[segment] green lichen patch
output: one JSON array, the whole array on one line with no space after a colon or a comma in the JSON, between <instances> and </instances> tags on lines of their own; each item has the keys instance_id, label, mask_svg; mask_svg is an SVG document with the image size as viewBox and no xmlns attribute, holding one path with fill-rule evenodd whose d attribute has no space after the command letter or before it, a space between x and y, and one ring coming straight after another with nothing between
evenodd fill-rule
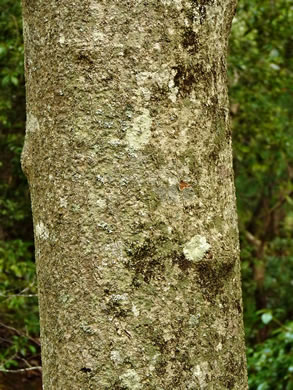
<instances>
[{"instance_id":1,"label":"green lichen patch","mask_svg":"<svg viewBox=\"0 0 293 390\"><path fill-rule=\"evenodd\" d=\"M119 377L123 386L124 386L124 389L134 390L138 390L142 389L143 385L142 386L140 378L137 372L133 369L128 369L126 372Z\"/></svg>"}]
</instances>

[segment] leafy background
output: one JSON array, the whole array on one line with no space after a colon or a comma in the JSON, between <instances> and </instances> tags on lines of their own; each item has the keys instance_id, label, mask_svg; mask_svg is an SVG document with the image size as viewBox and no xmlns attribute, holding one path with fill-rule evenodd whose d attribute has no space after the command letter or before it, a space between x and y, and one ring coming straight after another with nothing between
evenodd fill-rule
<instances>
[{"instance_id":1,"label":"leafy background","mask_svg":"<svg viewBox=\"0 0 293 390\"><path fill-rule=\"evenodd\" d=\"M230 106L234 141L234 165L236 180L240 232L245 324L249 375L250 390L293 390L293 356L292 352L293 336L293 240L292 157L293 82L293 0L244 0L239 4L231 35L229 59ZM1 0L0 9L0 221L0 366L3 371L40 366L40 346L31 214L28 187L20 167L20 155L23 143L25 122L25 104L21 10L19 0ZM0 389L6 382L4 389L38 389L32 385L36 377L40 377L40 370L31 370L20 374L7 373L0 378ZM12 374L14 385L8 383Z\"/></svg>"}]
</instances>

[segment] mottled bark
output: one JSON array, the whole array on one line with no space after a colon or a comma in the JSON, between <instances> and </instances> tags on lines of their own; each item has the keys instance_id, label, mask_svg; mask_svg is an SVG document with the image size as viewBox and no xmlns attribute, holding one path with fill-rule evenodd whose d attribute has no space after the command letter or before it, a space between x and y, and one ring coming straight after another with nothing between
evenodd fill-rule
<instances>
[{"instance_id":1,"label":"mottled bark","mask_svg":"<svg viewBox=\"0 0 293 390\"><path fill-rule=\"evenodd\" d=\"M22 163L30 185L33 211L40 308L44 390L152 389L157 390L180 389L247 389L243 333L237 221L236 217L226 79L226 61L227 41L235 6L235 0L23 0L27 101L27 130Z\"/></svg>"}]
</instances>

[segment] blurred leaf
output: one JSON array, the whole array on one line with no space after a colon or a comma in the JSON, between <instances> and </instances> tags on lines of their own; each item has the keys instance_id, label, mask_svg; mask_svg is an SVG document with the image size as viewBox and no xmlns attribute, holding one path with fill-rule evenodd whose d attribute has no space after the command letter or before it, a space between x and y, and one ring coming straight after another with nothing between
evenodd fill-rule
<instances>
[{"instance_id":1,"label":"blurred leaf","mask_svg":"<svg viewBox=\"0 0 293 390\"><path fill-rule=\"evenodd\" d=\"M273 318L272 314L269 312L262 314L261 319L264 324L266 324L270 323Z\"/></svg>"}]
</instances>

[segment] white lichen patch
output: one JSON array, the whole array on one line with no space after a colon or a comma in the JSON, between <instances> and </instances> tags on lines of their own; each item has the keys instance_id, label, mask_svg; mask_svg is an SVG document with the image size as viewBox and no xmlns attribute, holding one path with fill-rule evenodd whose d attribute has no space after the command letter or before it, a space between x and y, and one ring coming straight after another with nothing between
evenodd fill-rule
<instances>
[{"instance_id":1,"label":"white lichen patch","mask_svg":"<svg viewBox=\"0 0 293 390\"><path fill-rule=\"evenodd\" d=\"M208 384L207 380L210 379L211 374L210 373L209 366L208 362L203 362L198 365L196 365L193 371L193 377L197 378L200 388L202 390L207 388Z\"/></svg>"},{"instance_id":2,"label":"white lichen patch","mask_svg":"<svg viewBox=\"0 0 293 390\"><path fill-rule=\"evenodd\" d=\"M161 51L161 47L160 42L159 44L158 42L154 44L153 47L155 50Z\"/></svg>"},{"instance_id":3,"label":"white lichen patch","mask_svg":"<svg viewBox=\"0 0 293 390\"><path fill-rule=\"evenodd\" d=\"M142 149L149 141L151 137L151 133L152 119L150 113L148 109L142 109L140 115L133 119L132 126L127 130L126 139L130 148L137 150Z\"/></svg>"},{"instance_id":4,"label":"white lichen patch","mask_svg":"<svg viewBox=\"0 0 293 390\"><path fill-rule=\"evenodd\" d=\"M190 327L195 327L199 324L200 320L200 314L196 314L198 315L190 315L189 320L188 322Z\"/></svg>"},{"instance_id":5,"label":"white lichen patch","mask_svg":"<svg viewBox=\"0 0 293 390\"><path fill-rule=\"evenodd\" d=\"M44 240L45 240L49 238L49 232L47 228L41 220L40 222L36 224L35 233L37 238Z\"/></svg>"},{"instance_id":6,"label":"white lichen patch","mask_svg":"<svg viewBox=\"0 0 293 390\"><path fill-rule=\"evenodd\" d=\"M170 91L168 95L170 100L174 103L176 102L177 96L179 90L178 87L175 86L174 78L176 74L176 71L172 70L172 76L173 76L170 80L168 84L169 90Z\"/></svg>"},{"instance_id":7,"label":"white lichen patch","mask_svg":"<svg viewBox=\"0 0 293 390\"><path fill-rule=\"evenodd\" d=\"M27 114L26 127L26 132L28 133L32 132L31 133L39 131L39 123L37 117L30 113Z\"/></svg>"},{"instance_id":8,"label":"white lichen patch","mask_svg":"<svg viewBox=\"0 0 293 390\"><path fill-rule=\"evenodd\" d=\"M96 201L96 205L98 208L105 209L107 204L105 199L99 198L101 199L97 199Z\"/></svg>"},{"instance_id":9,"label":"white lichen patch","mask_svg":"<svg viewBox=\"0 0 293 390\"><path fill-rule=\"evenodd\" d=\"M97 30L93 31L93 37L94 41L104 41L105 39L105 34L99 31L95 31Z\"/></svg>"},{"instance_id":10,"label":"white lichen patch","mask_svg":"<svg viewBox=\"0 0 293 390\"><path fill-rule=\"evenodd\" d=\"M175 85L174 79L176 75L177 71L171 68L169 64L162 64L161 70L158 72L141 72L136 75L136 79L137 83L140 87L139 92L143 95L145 100L149 100L151 96L151 92L150 91L153 85L158 85L162 88L168 88L168 96L170 100L174 103L176 102L178 91L179 89Z\"/></svg>"},{"instance_id":11,"label":"white lichen patch","mask_svg":"<svg viewBox=\"0 0 293 390\"><path fill-rule=\"evenodd\" d=\"M142 384L140 382L140 378L136 371L133 369L128 369L124 374L119 377L123 386L125 386L126 389L133 390L139 390L142 388Z\"/></svg>"},{"instance_id":12,"label":"white lichen patch","mask_svg":"<svg viewBox=\"0 0 293 390\"><path fill-rule=\"evenodd\" d=\"M111 300L115 302L124 302L122 301L128 302L129 300L129 298L127 294L115 294L111 295Z\"/></svg>"},{"instance_id":13,"label":"white lichen patch","mask_svg":"<svg viewBox=\"0 0 293 390\"><path fill-rule=\"evenodd\" d=\"M83 323L80 326L80 327L83 331L84 332L88 334L93 335L97 333L97 331L93 326Z\"/></svg>"},{"instance_id":14,"label":"white lichen patch","mask_svg":"<svg viewBox=\"0 0 293 390\"><path fill-rule=\"evenodd\" d=\"M138 317L140 313L139 309L137 308L135 304L132 304L132 312L135 317Z\"/></svg>"},{"instance_id":15,"label":"white lichen patch","mask_svg":"<svg viewBox=\"0 0 293 390\"><path fill-rule=\"evenodd\" d=\"M96 215L98 211L99 213L100 211L100 209L105 209L106 205L107 205L106 200L102 198L94 192L91 192L88 196L89 203L92 213ZM98 177L96 178L100 183L104 184L104 180L101 176L100 179L100 181Z\"/></svg>"},{"instance_id":16,"label":"white lichen patch","mask_svg":"<svg viewBox=\"0 0 293 390\"><path fill-rule=\"evenodd\" d=\"M111 234L112 232L113 234L113 230L112 227L105 222L101 221L101 222L97 224L97 228L98 227L106 231Z\"/></svg>"},{"instance_id":17,"label":"white lichen patch","mask_svg":"<svg viewBox=\"0 0 293 390\"><path fill-rule=\"evenodd\" d=\"M221 351L222 349L222 344L220 341L219 343L216 347L216 349L215 347L216 351Z\"/></svg>"},{"instance_id":18,"label":"white lichen patch","mask_svg":"<svg viewBox=\"0 0 293 390\"><path fill-rule=\"evenodd\" d=\"M62 198L61 196L60 201L60 205L62 208L66 208L68 204L67 201L67 199L66 198Z\"/></svg>"},{"instance_id":19,"label":"white lichen patch","mask_svg":"<svg viewBox=\"0 0 293 390\"><path fill-rule=\"evenodd\" d=\"M136 80L138 85L141 86L147 83L148 80L152 80L154 78L154 74L153 72L149 72L145 71L147 72L141 72L136 75Z\"/></svg>"},{"instance_id":20,"label":"white lichen patch","mask_svg":"<svg viewBox=\"0 0 293 390\"><path fill-rule=\"evenodd\" d=\"M89 3L89 9L91 9L91 10L96 12L98 14L102 16L104 13L104 8L102 4L97 3L97 1L95 0L91 0Z\"/></svg>"},{"instance_id":21,"label":"white lichen patch","mask_svg":"<svg viewBox=\"0 0 293 390\"><path fill-rule=\"evenodd\" d=\"M151 97L151 91L147 88L141 87L140 90L141 95L143 96L144 100L149 101Z\"/></svg>"},{"instance_id":22,"label":"white lichen patch","mask_svg":"<svg viewBox=\"0 0 293 390\"><path fill-rule=\"evenodd\" d=\"M123 359L119 351L116 350L112 350L110 353L110 357L112 361L116 364L119 364L123 363Z\"/></svg>"},{"instance_id":23,"label":"white lichen patch","mask_svg":"<svg viewBox=\"0 0 293 390\"><path fill-rule=\"evenodd\" d=\"M164 4L162 5L169 6L175 6L179 11L182 7L182 1L180 0L162 0L160 1Z\"/></svg>"},{"instance_id":24,"label":"white lichen patch","mask_svg":"<svg viewBox=\"0 0 293 390\"><path fill-rule=\"evenodd\" d=\"M196 235L195 236L191 238L191 240L186 243L183 249L183 252L186 258L191 261L196 262L202 260L205 254L210 248L211 247L204 236Z\"/></svg>"},{"instance_id":25,"label":"white lichen patch","mask_svg":"<svg viewBox=\"0 0 293 390\"><path fill-rule=\"evenodd\" d=\"M60 44L64 44L65 42L65 38L64 34L61 34L59 38L59 42Z\"/></svg>"}]
</instances>

